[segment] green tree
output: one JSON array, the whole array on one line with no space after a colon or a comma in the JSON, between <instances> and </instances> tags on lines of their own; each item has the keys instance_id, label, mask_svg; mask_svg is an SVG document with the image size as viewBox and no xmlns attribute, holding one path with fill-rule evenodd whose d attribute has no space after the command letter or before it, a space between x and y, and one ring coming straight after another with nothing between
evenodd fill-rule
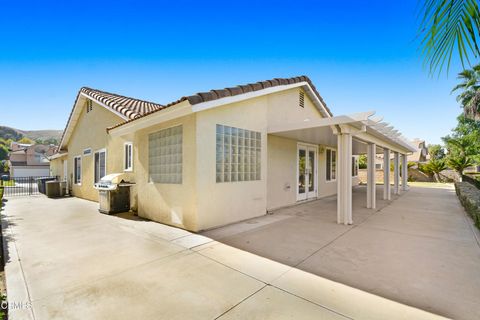
<instances>
[{"instance_id":1,"label":"green tree","mask_svg":"<svg viewBox=\"0 0 480 320\"><path fill-rule=\"evenodd\" d=\"M425 58L425 64L429 66L430 73L441 72L445 67L448 73L453 54L458 55L463 66L470 63L471 58L480 56L479 42L480 14L477 0L424 0L420 14L421 20L419 32L421 43L420 45L421 51Z\"/></svg>"},{"instance_id":2,"label":"green tree","mask_svg":"<svg viewBox=\"0 0 480 320\"><path fill-rule=\"evenodd\" d=\"M17 141L18 143L27 144L32 144L35 142L30 139L26 137L22 137L21 139Z\"/></svg>"},{"instance_id":3,"label":"green tree","mask_svg":"<svg viewBox=\"0 0 480 320\"><path fill-rule=\"evenodd\" d=\"M427 164L428 170L431 171L436 182L440 182L441 181L440 177L440 173L447 168L444 160L431 159Z\"/></svg>"},{"instance_id":4,"label":"green tree","mask_svg":"<svg viewBox=\"0 0 480 320\"><path fill-rule=\"evenodd\" d=\"M457 100L461 105L464 110L464 114L469 118L473 119L478 120L480 115L480 108L479 110L480 102L480 64L476 64L472 69L466 69L458 74L457 78L463 81L452 89L452 93L456 91L461 91L459 95L457 96Z\"/></svg>"},{"instance_id":5,"label":"green tree","mask_svg":"<svg viewBox=\"0 0 480 320\"><path fill-rule=\"evenodd\" d=\"M436 182L440 182L441 181L440 177L440 173L447 168L444 160L430 159L428 163L424 164L419 163L419 167L418 167L420 171L434 178Z\"/></svg>"},{"instance_id":6,"label":"green tree","mask_svg":"<svg viewBox=\"0 0 480 320\"><path fill-rule=\"evenodd\" d=\"M431 144L429 145L428 146L428 152L431 158L433 159L440 160L444 158L445 156L445 152L443 148L440 144Z\"/></svg>"},{"instance_id":7,"label":"green tree","mask_svg":"<svg viewBox=\"0 0 480 320\"><path fill-rule=\"evenodd\" d=\"M8 159L8 156L9 152L7 148L5 146L1 145L0 146L0 160L4 160Z\"/></svg>"},{"instance_id":8,"label":"green tree","mask_svg":"<svg viewBox=\"0 0 480 320\"><path fill-rule=\"evenodd\" d=\"M453 129L451 134L442 138L445 144L449 156L456 156L469 157L473 162L480 163L480 122L475 121L464 116L465 115L460 115L457 119L459 124Z\"/></svg>"},{"instance_id":9,"label":"green tree","mask_svg":"<svg viewBox=\"0 0 480 320\"><path fill-rule=\"evenodd\" d=\"M9 169L8 161L6 160L0 160L0 173L8 173L10 168Z\"/></svg>"},{"instance_id":10,"label":"green tree","mask_svg":"<svg viewBox=\"0 0 480 320\"><path fill-rule=\"evenodd\" d=\"M465 169L473 165L474 163L472 159L471 158L464 155L457 154L457 155L452 154L447 158L447 162L448 166L458 172L460 179L461 182L462 180L462 176Z\"/></svg>"},{"instance_id":11,"label":"green tree","mask_svg":"<svg viewBox=\"0 0 480 320\"><path fill-rule=\"evenodd\" d=\"M360 155L359 158L359 162L358 160L359 165L359 169L366 169L367 167L367 156L365 155Z\"/></svg>"}]
</instances>

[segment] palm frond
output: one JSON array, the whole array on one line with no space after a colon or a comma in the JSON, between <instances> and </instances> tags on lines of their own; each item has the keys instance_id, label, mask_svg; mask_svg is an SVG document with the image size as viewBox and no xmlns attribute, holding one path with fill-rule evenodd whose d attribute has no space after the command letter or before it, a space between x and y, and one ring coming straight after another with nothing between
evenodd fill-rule
<instances>
[{"instance_id":1,"label":"palm frond","mask_svg":"<svg viewBox=\"0 0 480 320\"><path fill-rule=\"evenodd\" d=\"M425 58L424 63L428 65L431 74L442 71L445 66L448 73L453 54L457 53L463 66L470 63L470 58L480 56L480 36L479 32L480 26L480 14L477 0L425 0L424 4L421 10L422 17L420 30L421 42L421 51Z\"/></svg>"}]
</instances>

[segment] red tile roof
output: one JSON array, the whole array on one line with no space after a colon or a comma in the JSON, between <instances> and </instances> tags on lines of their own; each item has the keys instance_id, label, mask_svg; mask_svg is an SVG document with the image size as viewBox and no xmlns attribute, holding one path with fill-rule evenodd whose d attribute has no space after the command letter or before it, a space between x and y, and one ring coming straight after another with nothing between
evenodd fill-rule
<instances>
[{"instance_id":1,"label":"red tile roof","mask_svg":"<svg viewBox=\"0 0 480 320\"><path fill-rule=\"evenodd\" d=\"M107 131L123 125L130 122L174 105L187 100L192 105L198 104L204 102L220 99L225 97L234 96L250 92L257 91L271 87L293 84L301 82L308 82L314 93L324 106L327 112L327 116L332 116L331 112L311 81L307 76L298 76L300 77L284 78L277 78L270 80L263 81L221 89L216 89L205 92L200 92L190 96L185 96L177 100L166 105L163 105L157 109L151 111L108 128Z\"/></svg>"},{"instance_id":2,"label":"red tile roof","mask_svg":"<svg viewBox=\"0 0 480 320\"><path fill-rule=\"evenodd\" d=\"M82 93L101 103L123 115L129 119L134 119L140 117L145 114L164 108L162 105L155 103L138 99L127 97L120 95L106 92L86 87L82 87L80 91Z\"/></svg>"},{"instance_id":3,"label":"red tile roof","mask_svg":"<svg viewBox=\"0 0 480 320\"><path fill-rule=\"evenodd\" d=\"M135 119L147 114L165 107L159 104L143 100L128 97L86 87L82 87L77 95L72 109L68 119L67 124L60 141L63 141L64 136L71 119L80 94L82 93L91 98L99 102L124 116L129 120Z\"/></svg>"}]
</instances>

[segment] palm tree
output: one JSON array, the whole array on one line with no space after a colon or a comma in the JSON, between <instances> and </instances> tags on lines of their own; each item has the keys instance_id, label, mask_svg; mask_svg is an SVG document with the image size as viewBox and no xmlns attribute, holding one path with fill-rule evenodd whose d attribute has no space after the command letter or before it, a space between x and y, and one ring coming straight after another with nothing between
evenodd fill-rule
<instances>
[{"instance_id":1,"label":"palm tree","mask_svg":"<svg viewBox=\"0 0 480 320\"><path fill-rule=\"evenodd\" d=\"M459 176L459 181L463 181L462 180L463 171L467 168L473 165L474 165L474 163L471 158L464 155L452 155L447 158L447 162L448 166L458 172Z\"/></svg>"},{"instance_id":2,"label":"palm tree","mask_svg":"<svg viewBox=\"0 0 480 320\"><path fill-rule=\"evenodd\" d=\"M445 161L444 160L430 159L430 160L425 166L427 171L431 173L435 179L436 182L441 182L440 175L441 172L446 169Z\"/></svg>"},{"instance_id":3,"label":"palm tree","mask_svg":"<svg viewBox=\"0 0 480 320\"><path fill-rule=\"evenodd\" d=\"M461 89L461 93L457 97L457 101L461 104L464 109L464 113L467 117L476 119L479 115L480 93L480 64L476 64L472 69L466 69L458 74L457 78L463 81L452 89L452 93Z\"/></svg>"},{"instance_id":4,"label":"palm tree","mask_svg":"<svg viewBox=\"0 0 480 320\"><path fill-rule=\"evenodd\" d=\"M422 53L425 57L425 64L429 66L430 73L441 72L444 67L448 70L454 53L458 54L462 65L469 64L472 56L476 58L480 56L480 36L479 32L480 26L480 16L478 0L424 0L420 15L422 20L419 33L421 38L421 49Z\"/></svg>"}]
</instances>

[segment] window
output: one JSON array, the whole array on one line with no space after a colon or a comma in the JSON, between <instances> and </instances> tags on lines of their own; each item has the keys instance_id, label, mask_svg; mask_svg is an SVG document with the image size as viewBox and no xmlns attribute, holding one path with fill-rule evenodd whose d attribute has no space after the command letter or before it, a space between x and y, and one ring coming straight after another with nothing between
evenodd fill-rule
<instances>
[{"instance_id":1,"label":"window","mask_svg":"<svg viewBox=\"0 0 480 320\"><path fill-rule=\"evenodd\" d=\"M300 89L299 96L299 106L303 108L304 108L304 100L305 100L304 96L304 92L301 90Z\"/></svg>"},{"instance_id":2,"label":"window","mask_svg":"<svg viewBox=\"0 0 480 320\"><path fill-rule=\"evenodd\" d=\"M330 149L326 149L326 180L329 181L334 181L336 178L336 150Z\"/></svg>"},{"instance_id":3,"label":"window","mask_svg":"<svg viewBox=\"0 0 480 320\"><path fill-rule=\"evenodd\" d=\"M248 181L261 180L261 133L253 131L232 127L220 125L217 124L216 129L216 183L227 182Z\"/></svg>"},{"instance_id":4,"label":"window","mask_svg":"<svg viewBox=\"0 0 480 320\"><path fill-rule=\"evenodd\" d=\"M376 169L379 170L382 168L382 164L380 163L376 163L375 166Z\"/></svg>"},{"instance_id":5,"label":"window","mask_svg":"<svg viewBox=\"0 0 480 320\"><path fill-rule=\"evenodd\" d=\"M133 167L133 144L130 142L128 142L124 144L124 171L132 171Z\"/></svg>"},{"instance_id":6,"label":"window","mask_svg":"<svg viewBox=\"0 0 480 320\"><path fill-rule=\"evenodd\" d=\"M103 149L96 152L95 151L94 162L94 182L96 183L100 181L106 174L106 151L107 150Z\"/></svg>"},{"instance_id":7,"label":"window","mask_svg":"<svg viewBox=\"0 0 480 320\"><path fill-rule=\"evenodd\" d=\"M149 180L155 183L178 184L182 184L182 152L183 128L182 125L165 129L149 135Z\"/></svg>"},{"instance_id":8,"label":"window","mask_svg":"<svg viewBox=\"0 0 480 320\"><path fill-rule=\"evenodd\" d=\"M358 176L358 158L354 156L352 158L352 176L354 177Z\"/></svg>"},{"instance_id":9,"label":"window","mask_svg":"<svg viewBox=\"0 0 480 320\"><path fill-rule=\"evenodd\" d=\"M80 156L76 156L74 159L74 183L80 185L81 183L81 158Z\"/></svg>"}]
</instances>

